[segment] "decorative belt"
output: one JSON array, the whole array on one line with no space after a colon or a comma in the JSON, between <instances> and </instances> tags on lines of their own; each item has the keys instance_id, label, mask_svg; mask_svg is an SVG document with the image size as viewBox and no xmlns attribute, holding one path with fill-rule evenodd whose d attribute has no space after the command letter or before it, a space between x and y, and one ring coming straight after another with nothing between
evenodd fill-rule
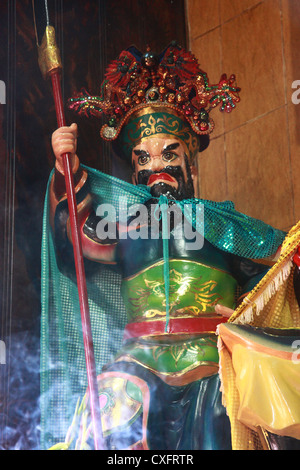
<instances>
[{"instance_id":1,"label":"decorative belt","mask_svg":"<svg viewBox=\"0 0 300 470\"><path fill-rule=\"evenodd\" d=\"M167 332L165 329L166 321L154 321L136 322L128 323L125 328L123 340L127 340L133 338L145 336L151 336L169 334L184 334L207 333L215 333L217 326L221 323L227 322L227 318L221 316L217 318L216 317L188 318L172 318L169 320Z\"/></svg>"}]
</instances>

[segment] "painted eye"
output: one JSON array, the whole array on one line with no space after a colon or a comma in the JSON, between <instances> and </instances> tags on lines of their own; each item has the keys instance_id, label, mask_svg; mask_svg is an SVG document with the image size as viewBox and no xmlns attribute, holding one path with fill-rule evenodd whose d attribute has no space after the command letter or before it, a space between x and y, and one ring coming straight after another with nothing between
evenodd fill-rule
<instances>
[{"instance_id":1,"label":"painted eye","mask_svg":"<svg viewBox=\"0 0 300 470\"><path fill-rule=\"evenodd\" d=\"M167 162L171 162L175 160L178 156L177 154L171 152L167 152L163 154L162 159Z\"/></svg>"},{"instance_id":2,"label":"painted eye","mask_svg":"<svg viewBox=\"0 0 300 470\"><path fill-rule=\"evenodd\" d=\"M138 157L138 164L142 166L146 164L150 161L150 156L147 154L143 154Z\"/></svg>"}]
</instances>

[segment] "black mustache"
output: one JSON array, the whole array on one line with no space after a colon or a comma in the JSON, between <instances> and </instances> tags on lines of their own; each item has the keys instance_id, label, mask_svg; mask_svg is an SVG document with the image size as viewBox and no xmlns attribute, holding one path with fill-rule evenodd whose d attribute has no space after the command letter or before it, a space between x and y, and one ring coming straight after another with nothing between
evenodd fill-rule
<instances>
[{"instance_id":1,"label":"black mustache","mask_svg":"<svg viewBox=\"0 0 300 470\"><path fill-rule=\"evenodd\" d=\"M177 180L184 177L183 171L181 166L167 166L162 169L162 170L158 171L146 170L140 170L138 173L138 184L142 184L146 185L151 175L157 175L163 173L165 173L173 177Z\"/></svg>"}]
</instances>

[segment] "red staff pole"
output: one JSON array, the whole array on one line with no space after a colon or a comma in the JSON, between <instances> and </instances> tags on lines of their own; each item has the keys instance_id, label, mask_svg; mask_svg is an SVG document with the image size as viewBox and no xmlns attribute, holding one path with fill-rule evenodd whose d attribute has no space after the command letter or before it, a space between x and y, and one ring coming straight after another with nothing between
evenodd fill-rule
<instances>
[{"instance_id":1,"label":"red staff pole","mask_svg":"<svg viewBox=\"0 0 300 470\"><path fill-rule=\"evenodd\" d=\"M79 223L78 218L76 199L74 181L71 164L70 154L65 152L62 156L70 221L71 232L78 289L84 347L87 372L88 388L89 393L95 445L96 450L104 449L98 388L93 344L89 310L87 290ZM53 26L47 26L45 35L41 46L40 63L42 73L46 76L50 76L52 84L53 94L55 104L58 127L62 127L66 125L61 89L60 74L61 67L60 62L59 52L55 42L55 32Z\"/></svg>"}]
</instances>

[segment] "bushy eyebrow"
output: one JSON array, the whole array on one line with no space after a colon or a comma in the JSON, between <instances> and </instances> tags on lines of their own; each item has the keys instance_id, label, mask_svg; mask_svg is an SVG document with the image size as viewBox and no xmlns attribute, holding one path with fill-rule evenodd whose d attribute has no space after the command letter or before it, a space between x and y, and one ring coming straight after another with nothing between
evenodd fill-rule
<instances>
[{"instance_id":1,"label":"bushy eyebrow","mask_svg":"<svg viewBox=\"0 0 300 470\"><path fill-rule=\"evenodd\" d=\"M148 152L144 150L133 150L133 153L137 156L144 155L146 155L144 154L149 155L149 152Z\"/></svg>"},{"instance_id":2,"label":"bushy eyebrow","mask_svg":"<svg viewBox=\"0 0 300 470\"><path fill-rule=\"evenodd\" d=\"M175 142L175 143L167 145L162 151L162 154L168 152L172 150L174 150L179 147L180 144L177 142ZM149 155L149 152L141 149L142 150L133 150L133 152L136 156L145 155Z\"/></svg>"},{"instance_id":3,"label":"bushy eyebrow","mask_svg":"<svg viewBox=\"0 0 300 470\"><path fill-rule=\"evenodd\" d=\"M169 151L174 150L179 147L180 144L178 142L174 142L176 143L170 144L163 149L162 153L168 152Z\"/></svg>"}]
</instances>

